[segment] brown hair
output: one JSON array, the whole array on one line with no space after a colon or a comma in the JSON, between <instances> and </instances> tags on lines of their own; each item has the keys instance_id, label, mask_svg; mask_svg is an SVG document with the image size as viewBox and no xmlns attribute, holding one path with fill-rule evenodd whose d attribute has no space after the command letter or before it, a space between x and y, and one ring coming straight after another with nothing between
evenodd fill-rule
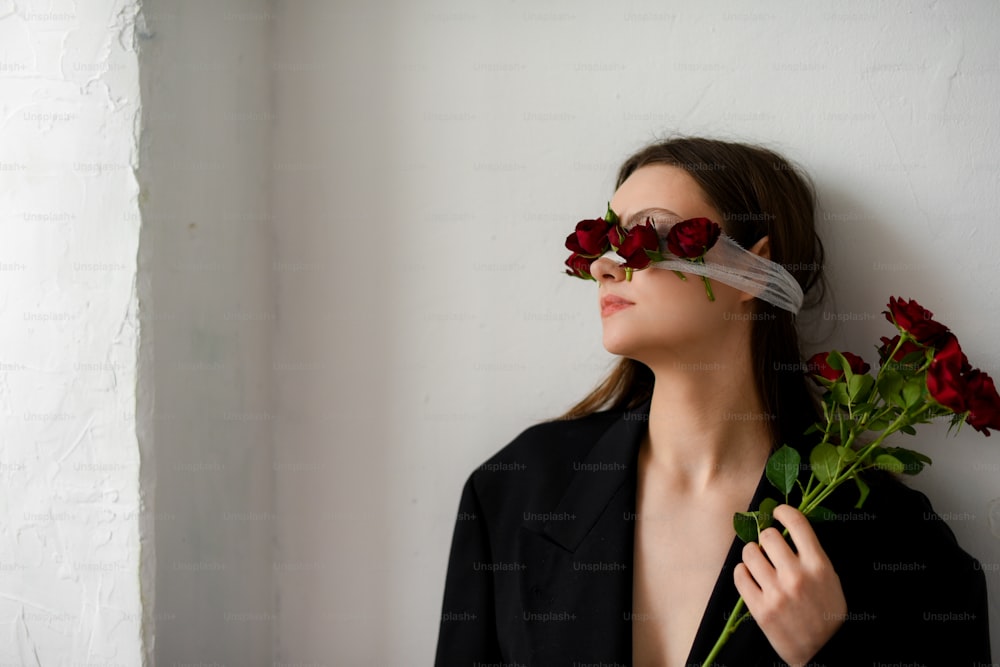
<instances>
[{"instance_id":1,"label":"brown hair","mask_svg":"<svg viewBox=\"0 0 1000 667\"><path fill-rule=\"evenodd\" d=\"M824 248L815 230L815 193L809 178L785 158L768 149L758 146L697 137L680 137L648 145L627 159L618 172L616 189L638 168L651 164L665 164L682 168L696 181L711 205L723 215L722 229L745 249L768 235L771 260L783 265L800 284L806 296L806 307L820 303L826 291L823 275ZM755 381L775 446L799 440L805 429L820 417L815 397L803 371L795 314L755 298L750 343ZM644 363L623 357L609 375L590 393L559 418L570 419L589 415L602 409L617 410L633 409L652 397L654 374Z\"/></svg>"}]
</instances>

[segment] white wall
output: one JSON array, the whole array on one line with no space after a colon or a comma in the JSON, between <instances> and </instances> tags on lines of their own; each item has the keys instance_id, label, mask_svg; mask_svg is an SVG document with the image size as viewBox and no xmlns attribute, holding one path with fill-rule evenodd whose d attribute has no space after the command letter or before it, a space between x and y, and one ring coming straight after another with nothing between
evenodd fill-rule
<instances>
[{"instance_id":1,"label":"white wall","mask_svg":"<svg viewBox=\"0 0 1000 667\"><path fill-rule=\"evenodd\" d=\"M140 109L138 62L133 40L136 0L94 0L87 2L0 2L0 301L4 323L0 330L0 581L0 665L138 665L144 657L142 596L151 590L150 546L140 535L141 478L149 475L139 416L137 371L139 334L138 266L139 222L136 127Z\"/></svg>"},{"instance_id":2,"label":"white wall","mask_svg":"<svg viewBox=\"0 0 1000 667\"><path fill-rule=\"evenodd\" d=\"M270 16L265 0L194 1L145 0L141 52L143 106L141 167L144 275L150 282L142 339L151 346L150 372L145 379L152 392L156 466L155 503L145 515L155 532L156 594L153 610L156 665L271 665L274 601L272 580L273 496L270 332L277 317L272 288L270 194L271 163Z\"/></svg>"},{"instance_id":3,"label":"white wall","mask_svg":"<svg viewBox=\"0 0 1000 667\"><path fill-rule=\"evenodd\" d=\"M1000 359L991 344L1000 321L992 251L998 244L1000 64L995 44L1000 8L995 2L698 3L512 2L300 2L276 4L275 159L274 203L278 262L275 363L291 365L276 378L277 527L279 559L301 567L275 576L280 600L276 659L342 665L427 665L433 653L448 548L461 484L472 468L535 420L559 414L594 384L613 360L602 350L592 288L562 275L563 241L575 220L603 212L617 165L632 149L665 132L699 133L763 142L803 163L818 183L836 303L815 316L815 328L826 336L809 351L835 346L868 354L889 326L879 314L891 294L917 299L955 329L974 362L1000 376ZM994 646L1000 646L1000 448L969 429L947 440L942 430L924 429L918 442L936 461L914 484L928 492L967 549L989 566Z\"/></svg>"}]
</instances>

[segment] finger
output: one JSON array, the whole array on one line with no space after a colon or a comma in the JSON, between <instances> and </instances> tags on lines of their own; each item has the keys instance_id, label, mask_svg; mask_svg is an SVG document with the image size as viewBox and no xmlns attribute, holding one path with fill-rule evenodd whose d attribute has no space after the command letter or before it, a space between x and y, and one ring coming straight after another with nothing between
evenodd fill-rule
<instances>
[{"instance_id":1,"label":"finger","mask_svg":"<svg viewBox=\"0 0 1000 667\"><path fill-rule=\"evenodd\" d=\"M828 560L809 521L800 511L788 505L783 504L774 509L772 516L787 528L801 559L809 563L814 563Z\"/></svg>"},{"instance_id":2,"label":"finger","mask_svg":"<svg viewBox=\"0 0 1000 667\"><path fill-rule=\"evenodd\" d=\"M775 527L769 527L760 533L759 542L764 553L778 572L799 566L799 558L786 541L785 537Z\"/></svg>"},{"instance_id":3,"label":"finger","mask_svg":"<svg viewBox=\"0 0 1000 667\"><path fill-rule=\"evenodd\" d=\"M773 566L761 550L757 543L750 542L745 545L743 549L742 556L743 562L750 574L761 589L767 589L773 587L777 584L777 575Z\"/></svg>"},{"instance_id":4,"label":"finger","mask_svg":"<svg viewBox=\"0 0 1000 667\"><path fill-rule=\"evenodd\" d=\"M753 608L763 595L761 588L752 576L744 563L738 563L734 569L734 584L740 596L744 598L749 608Z\"/></svg>"}]
</instances>

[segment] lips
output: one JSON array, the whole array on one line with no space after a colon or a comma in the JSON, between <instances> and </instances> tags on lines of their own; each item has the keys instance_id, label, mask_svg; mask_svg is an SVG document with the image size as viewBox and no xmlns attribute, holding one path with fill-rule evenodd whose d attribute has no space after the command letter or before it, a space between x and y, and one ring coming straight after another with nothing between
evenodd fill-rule
<instances>
[{"instance_id":1,"label":"lips","mask_svg":"<svg viewBox=\"0 0 1000 667\"><path fill-rule=\"evenodd\" d=\"M601 316L605 317L618 311L634 305L634 303L616 295L606 295L600 299Z\"/></svg>"}]
</instances>

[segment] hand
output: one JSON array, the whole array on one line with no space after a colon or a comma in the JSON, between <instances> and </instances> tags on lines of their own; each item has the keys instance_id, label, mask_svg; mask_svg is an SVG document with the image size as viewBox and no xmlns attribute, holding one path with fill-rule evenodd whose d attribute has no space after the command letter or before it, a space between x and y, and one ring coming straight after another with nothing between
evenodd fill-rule
<instances>
[{"instance_id":1,"label":"hand","mask_svg":"<svg viewBox=\"0 0 1000 667\"><path fill-rule=\"evenodd\" d=\"M758 543L747 543L742 551L743 562L737 565L734 571L735 584L753 617L778 655L792 667L806 664L834 634L846 618L847 606L839 578L806 517L796 509L787 505L779 505L772 515L787 528L798 552L794 552L777 529L772 527L761 532Z\"/></svg>"}]
</instances>

